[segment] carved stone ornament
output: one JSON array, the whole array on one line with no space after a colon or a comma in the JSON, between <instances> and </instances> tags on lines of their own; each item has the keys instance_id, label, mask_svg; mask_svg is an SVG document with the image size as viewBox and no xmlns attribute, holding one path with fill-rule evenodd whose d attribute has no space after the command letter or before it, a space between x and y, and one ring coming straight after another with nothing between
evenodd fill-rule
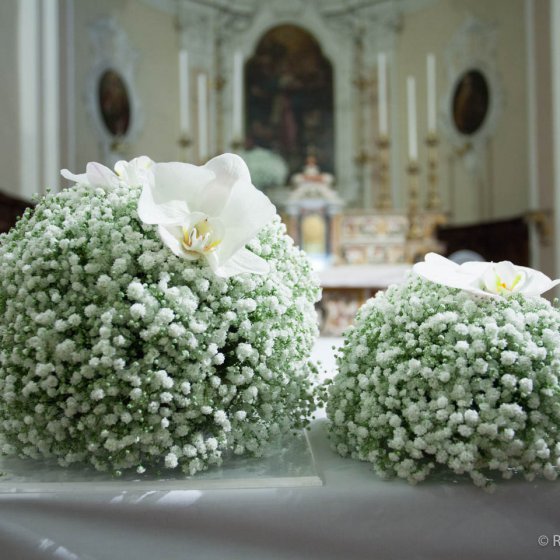
<instances>
[{"instance_id":1,"label":"carved stone ornament","mask_svg":"<svg viewBox=\"0 0 560 560\"><path fill-rule=\"evenodd\" d=\"M135 141L142 128L144 120L135 82L135 70L138 57L137 51L130 46L126 34L114 18L100 18L89 26L90 41L93 53L92 64L88 74L85 95L87 109L102 149L103 160L110 166L117 160L121 159L126 145Z\"/></svg>"}]
</instances>

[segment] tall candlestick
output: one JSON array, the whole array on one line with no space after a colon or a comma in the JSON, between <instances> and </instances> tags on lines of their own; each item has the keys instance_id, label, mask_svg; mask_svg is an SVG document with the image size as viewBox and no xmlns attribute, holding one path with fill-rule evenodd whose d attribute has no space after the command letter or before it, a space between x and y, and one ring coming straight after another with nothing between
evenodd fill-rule
<instances>
[{"instance_id":1,"label":"tall candlestick","mask_svg":"<svg viewBox=\"0 0 560 560\"><path fill-rule=\"evenodd\" d=\"M409 159L412 161L417 161L418 157L417 132L416 98L415 85L415 79L409 76L407 79L407 95L408 117L408 137Z\"/></svg>"},{"instance_id":2,"label":"tall candlestick","mask_svg":"<svg viewBox=\"0 0 560 560\"><path fill-rule=\"evenodd\" d=\"M378 53L378 101L379 123L379 132L381 136L388 136L387 101L387 80L386 57L385 53Z\"/></svg>"},{"instance_id":3,"label":"tall candlestick","mask_svg":"<svg viewBox=\"0 0 560 560\"><path fill-rule=\"evenodd\" d=\"M190 127L190 102L189 79L189 68L188 53L186 49L181 49L179 52L179 97L180 119L180 128L182 136L188 136Z\"/></svg>"},{"instance_id":4,"label":"tall candlestick","mask_svg":"<svg viewBox=\"0 0 560 560\"><path fill-rule=\"evenodd\" d=\"M436 60L434 54L431 53L427 55L427 104L428 126L428 132L436 132Z\"/></svg>"},{"instance_id":5,"label":"tall candlestick","mask_svg":"<svg viewBox=\"0 0 560 560\"><path fill-rule=\"evenodd\" d=\"M208 154L207 115L207 76L204 74L198 74L197 84L198 86L198 139L199 157L200 161L204 161Z\"/></svg>"},{"instance_id":6,"label":"tall candlestick","mask_svg":"<svg viewBox=\"0 0 560 560\"><path fill-rule=\"evenodd\" d=\"M236 51L234 55L233 74L233 117L232 130L234 140L240 140L243 135L242 117L243 109L243 56L240 51Z\"/></svg>"}]
</instances>

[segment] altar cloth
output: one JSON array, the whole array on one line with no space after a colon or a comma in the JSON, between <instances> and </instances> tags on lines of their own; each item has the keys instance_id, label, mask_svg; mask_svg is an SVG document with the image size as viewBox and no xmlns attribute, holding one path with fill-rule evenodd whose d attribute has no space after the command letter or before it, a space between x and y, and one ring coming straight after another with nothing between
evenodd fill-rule
<instances>
[{"instance_id":1,"label":"altar cloth","mask_svg":"<svg viewBox=\"0 0 560 560\"><path fill-rule=\"evenodd\" d=\"M82 488L79 492L0 494L0 559L5 560L63 559L68 560L149 560L202 559L284 560L303 559L341 560L364 559L518 559L559 558L560 510L560 483L539 480L532 482L517 480L499 482L493 495L473 486L467 479L446 476L413 486L402 480L383 481L374 474L368 464L340 457L329 448L324 418L312 423L310 439L318 470L324 481L323 487L147 491L125 488L115 491Z\"/></svg>"}]
</instances>

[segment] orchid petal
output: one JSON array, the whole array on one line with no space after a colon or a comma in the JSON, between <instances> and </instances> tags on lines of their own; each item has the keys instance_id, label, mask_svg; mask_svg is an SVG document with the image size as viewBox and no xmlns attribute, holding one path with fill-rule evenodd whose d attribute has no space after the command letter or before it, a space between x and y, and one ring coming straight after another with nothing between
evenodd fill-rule
<instances>
[{"instance_id":1,"label":"orchid petal","mask_svg":"<svg viewBox=\"0 0 560 560\"><path fill-rule=\"evenodd\" d=\"M234 185L239 182L247 185L251 185L251 177L247 166L243 159L239 156L234 154L227 153L216 157L207 162L203 167L208 170L214 172L214 178L200 191L200 199L197 203L196 208L201 211L214 216L220 215L226 206L230 197Z\"/></svg>"},{"instance_id":2,"label":"orchid petal","mask_svg":"<svg viewBox=\"0 0 560 560\"><path fill-rule=\"evenodd\" d=\"M459 266L445 258L433 253L428 253L425 258L426 261L414 264L413 271L421 277L439 284L463 290L480 296L501 299L505 296L519 294L529 297L538 296L554 287L560 283L560 279L554 281L539 271L526 267L517 266L508 261L503 261L498 263L478 262L468 262Z\"/></svg>"},{"instance_id":3,"label":"orchid petal","mask_svg":"<svg viewBox=\"0 0 560 560\"><path fill-rule=\"evenodd\" d=\"M158 233L160 237L163 242L176 256L180 257L184 257L186 252L184 250L181 243L182 237L182 230L180 226L168 226L158 225Z\"/></svg>"},{"instance_id":4,"label":"orchid petal","mask_svg":"<svg viewBox=\"0 0 560 560\"><path fill-rule=\"evenodd\" d=\"M117 186L119 181L115 173L103 165L95 162L89 162L86 167L86 172L89 183L92 187L97 188L97 187L105 189Z\"/></svg>"},{"instance_id":5,"label":"orchid petal","mask_svg":"<svg viewBox=\"0 0 560 560\"><path fill-rule=\"evenodd\" d=\"M164 203L157 204L154 199L154 190L152 184L146 184L143 189L139 198L137 210L140 218L145 224L178 224L186 220L190 213L187 204L183 201L168 201Z\"/></svg>"},{"instance_id":6,"label":"orchid petal","mask_svg":"<svg viewBox=\"0 0 560 560\"><path fill-rule=\"evenodd\" d=\"M64 178L73 182L77 184L85 185L89 184L88 177L87 179L87 174L75 174L71 172L67 169L62 169L60 173Z\"/></svg>"},{"instance_id":7,"label":"orchid petal","mask_svg":"<svg viewBox=\"0 0 560 560\"><path fill-rule=\"evenodd\" d=\"M533 274L529 274L523 292L526 296L538 296L560 284L560 279L552 280L542 272L530 269L526 269L525 267L518 267L527 270L531 270Z\"/></svg>"},{"instance_id":8,"label":"orchid petal","mask_svg":"<svg viewBox=\"0 0 560 560\"><path fill-rule=\"evenodd\" d=\"M123 160L119 161L115 164L115 171L118 177L119 177L127 184L136 186L144 184L148 179L147 175L150 169L155 164L152 160L146 156L142 156L135 158L129 162Z\"/></svg>"},{"instance_id":9,"label":"orchid petal","mask_svg":"<svg viewBox=\"0 0 560 560\"><path fill-rule=\"evenodd\" d=\"M160 225L158 228L158 233L163 242L176 256L190 260L198 260L200 255L193 255L183 249L182 242L182 236L183 234L181 226L170 226L168 225L164 226Z\"/></svg>"},{"instance_id":10,"label":"orchid petal","mask_svg":"<svg viewBox=\"0 0 560 560\"><path fill-rule=\"evenodd\" d=\"M160 204L172 201L184 201L190 210L198 210L200 195L205 186L213 180L215 175L211 170L189 164L177 162L169 163L155 163L152 168L154 186L152 195L155 203Z\"/></svg>"},{"instance_id":11,"label":"orchid petal","mask_svg":"<svg viewBox=\"0 0 560 560\"><path fill-rule=\"evenodd\" d=\"M454 288L461 289L474 288L473 282L474 278L470 274L461 273L459 265L455 268L444 265L431 265L426 262L419 262L414 265L413 269L415 273L426 279L439 284L443 284Z\"/></svg>"},{"instance_id":12,"label":"orchid petal","mask_svg":"<svg viewBox=\"0 0 560 560\"><path fill-rule=\"evenodd\" d=\"M458 264L434 252L430 252L425 255L424 262L429 264L443 267L447 267L451 269L456 269L460 266Z\"/></svg>"},{"instance_id":13,"label":"orchid petal","mask_svg":"<svg viewBox=\"0 0 560 560\"><path fill-rule=\"evenodd\" d=\"M234 185L228 203L220 216L224 223L228 233L219 249L220 258L223 263L240 249L245 246L247 242L254 238L261 229L271 221L276 214L276 208L266 195L250 184L239 182Z\"/></svg>"},{"instance_id":14,"label":"orchid petal","mask_svg":"<svg viewBox=\"0 0 560 560\"><path fill-rule=\"evenodd\" d=\"M225 262L221 263L216 259L215 261L208 259L210 264L217 275L225 278L242 273L265 274L269 272L270 267L267 261L249 250L245 248L241 248Z\"/></svg>"}]
</instances>

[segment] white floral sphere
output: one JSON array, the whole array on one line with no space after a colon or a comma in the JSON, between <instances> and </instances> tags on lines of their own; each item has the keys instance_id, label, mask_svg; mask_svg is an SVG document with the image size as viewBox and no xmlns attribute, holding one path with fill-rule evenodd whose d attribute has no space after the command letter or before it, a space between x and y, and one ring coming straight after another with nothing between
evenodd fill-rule
<instances>
[{"instance_id":1,"label":"white floral sphere","mask_svg":"<svg viewBox=\"0 0 560 560\"><path fill-rule=\"evenodd\" d=\"M317 330L314 304L320 292L306 256L295 247L277 216L246 247L269 263L268 274L239 274L228 278L217 276L204 260L180 259L162 243L155 226L141 223L136 210L141 188L116 182L106 189L81 184L44 198L33 211L27 212L14 229L0 238L0 449L4 454L35 458L56 458L62 466L85 461L101 471L135 468L141 473L149 466L159 465L193 474L221 461L225 452L260 454L272 437L306 424L315 404L312 390L313 368L308 361Z\"/></svg>"},{"instance_id":2,"label":"white floral sphere","mask_svg":"<svg viewBox=\"0 0 560 560\"><path fill-rule=\"evenodd\" d=\"M269 188L282 186L285 184L289 171L288 165L283 158L279 154L267 149L259 147L256 147L250 150L241 152L240 155L246 163L250 171L253 182L258 188L265 190Z\"/></svg>"},{"instance_id":3,"label":"white floral sphere","mask_svg":"<svg viewBox=\"0 0 560 560\"><path fill-rule=\"evenodd\" d=\"M378 475L403 477L413 483L423 479L439 465L458 474L469 473L476 485L490 485L489 471L499 471L506 479L518 470L531 480L536 474L555 480L560 460L560 311L543 298L514 295L508 298L478 298L467 292L431 282L411 274L405 284L391 287L367 302L359 311L354 325L346 331L344 344L338 357L339 373L330 387L327 409L333 446L340 454L371 462Z\"/></svg>"}]
</instances>

